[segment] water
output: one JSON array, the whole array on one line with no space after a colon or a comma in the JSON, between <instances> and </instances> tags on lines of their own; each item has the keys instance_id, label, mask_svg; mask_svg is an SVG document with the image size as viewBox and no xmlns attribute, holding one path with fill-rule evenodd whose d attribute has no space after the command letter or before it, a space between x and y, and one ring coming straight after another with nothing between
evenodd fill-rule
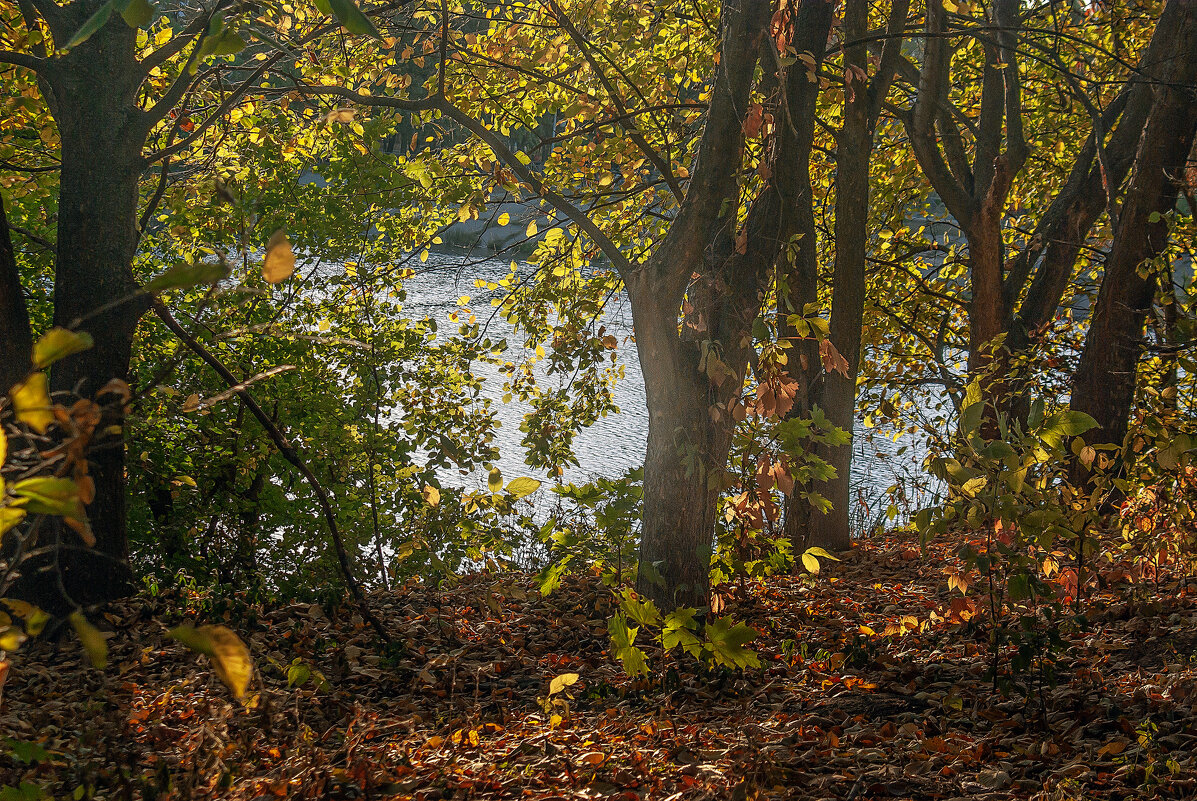
<instances>
[{"instance_id":1,"label":"water","mask_svg":"<svg viewBox=\"0 0 1197 801\"><path fill-rule=\"evenodd\" d=\"M564 480L580 484L597 476L616 477L643 463L648 427L645 388L632 335L630 309L624 296L611 301L601 322L619 341L618 355L625 366L625 378L613 388L618 411L582 431L573 441L580 466L565 471ZM510 349L506 358L518 360L523 340L498 314L488 321L491 308L486 292L475 287L475 279L496 281L509 275L509 260L476 258L433 253L415 276L406 281L407 299L404 309L409 316L435 318L441 331L452 331L457 324L450 316L461 308L456 301L463 294L473 297L470 307L486 327L483 334L495 340L507 338ZM899 523L920 500L904 479L917 472L922 448L909 436L895 440L866 428L858 420L853 445L851 518L856 531L868 530L884 521L887 508L896 501ZM526 465L519 426L530 405L514 400L502 403L504 378L493 365L476 364L476 373L484 379L484 393L495 401L496 415L501 425L495 437L501 456L496 463L507 480L517 476L548 477ZM567 377L541 375L540 380L563 385ZM485 485L485 474L469 477L480 486ZM460 482L461 476L454 475L451 482ZM890 489L901 485L895 496Z\"/></svg>"}]
</instances>

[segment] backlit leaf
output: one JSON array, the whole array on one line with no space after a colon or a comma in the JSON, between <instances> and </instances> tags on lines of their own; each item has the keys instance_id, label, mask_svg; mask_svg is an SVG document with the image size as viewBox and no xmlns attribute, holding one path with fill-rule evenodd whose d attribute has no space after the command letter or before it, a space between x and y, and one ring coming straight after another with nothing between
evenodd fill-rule
<instances>
[{"instance_id":1,"label":"backlit leaf","mask_svg":"<svg viewBox=\"0 0 1197 801\"><path fill-rule=\"evenodd\" d=\"M107 666L108 650L105 634L96 629L84 616L81 612L76 611L69 616L69 620L77 635L91 664L95 667L101 669Z\"/></svg>"},{"instance_id":2,"label":"backlit leaf","mask_svg":"<svg viewBox=\"0 0 1197 801\"><path fill-rule=\"evenodd\" d=\"M195 651L208 656L217 675L239 699L244 696L253 672L253 665L248 648L235 633L223 626L208 625L195 628L184 624L169 631L168 635Z\"/></svg>"},{"instance_id":3,"label":"backlit leaf","mask_svg":"<svg viewBox=\"0 0 1197 801\"><path fill-rule=\"evenodd\" d=\"M576 683L579 679L579 674L575 673L564 673L553 678L550 684L549 695L554 695L560 693L566 688Z\"/></svg>"},{"instance_id":4,"label":"backlit leaf","mask_svg":"<svg viewBox=\"0 0 1197 801\"><path fill-rule=\"evenodd\" d=\"M269 283L278 283L289 278L295 271L295 258L289 241L284 230L278 229L269 239L262 268L263 277Z\"/></svg>"},{"instance_id":5,"label":"backlit leaf","mask_svg":"<svg viewBox=\"0 0 1197 801\"><path fill-rule=\"evenodd\" d=\"M45 373L40 371L32 374L24 381L11 389L10 397L14 411L18 420L28 425L40 434L45 432L54 419L51 409L52 404L48 393L48 379Z\"/></svg>"},{"instance_id":6,"label":"backlit leaf","mask_svg":"<svg viewBox=\"0 0 1197 801\"><path fill-rule=\"evenodd\" d=\"M44 368L65 357L88 349L93 347L94 342L90 334L83 332L75 332L62 327L54 327L41 337L33 347L33 362L35 367Z\"/></svg>"}]
</instances>

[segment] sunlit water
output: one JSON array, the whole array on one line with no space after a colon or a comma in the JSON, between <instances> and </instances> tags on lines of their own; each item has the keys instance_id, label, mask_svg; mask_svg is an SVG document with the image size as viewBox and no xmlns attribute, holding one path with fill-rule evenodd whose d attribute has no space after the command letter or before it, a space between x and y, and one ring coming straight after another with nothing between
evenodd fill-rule
<instances>
[{"instance_id":1,"label":"sunlit water","mask_svg":"<svg viewBox=\"0 0 1197 801\"><path fill-rule=\"evenodd\" d=\"M573 441L580 466L567 470L563 479L577 484L597 476L616 477L642 464L646 445L648 418L644 383L631 333L631 312L624 297L609 303L601 324L621 341L617 352L625 367L625 377L613 391L619 410L581 432ZM407 283L406 315L436 319L440 331L448 333L458 325L450 316L459 311L458 298L466 294L476 299L469 305L485 328L484 335L496 340L506 338L511 349L507 358L517 359L524 340L499 316L490 317L491 308L484 291L475 288L475 279L496 281L508 274L509 260L483 259L434 253ZM898 510L897 523L920 501L904 478L917 473L922 450L909 436L895 440L866 428L858 421L853 447L851 516L855 530L867 530L885 521L885 512L893 502ZM547 477L526 465L520 424L530 405L518 401L502 402L504 378L493 365L477 364L476 373L484 378L484 393L494 401L500 427L495 440L501 454L497 464L506 479L525 475L543 479ZM540 380L563 386L568 377L540 374ZM485 474L468 477L467 482L485 484ZM452 483L461 483L463 476L445 476Z\"/></svg>"}]
</instances>

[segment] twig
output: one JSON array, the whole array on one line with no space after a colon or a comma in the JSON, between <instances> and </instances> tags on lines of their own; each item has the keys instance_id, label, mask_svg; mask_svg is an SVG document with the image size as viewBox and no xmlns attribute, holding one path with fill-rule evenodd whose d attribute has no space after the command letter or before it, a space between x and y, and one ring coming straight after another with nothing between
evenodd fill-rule
<instances>
[{"instance_id":1,"label":"twig","mask_svg":"<svg viewBox=\"0 0 1197 801\"><path fill-rule=\"evenodd\" d=\"M363 589L353 573L348 555L327 492L275 422L263 411L248 389L238 386L242 383L223 364L189 332L183 328L159 299L153 298L152 305L154 312L173 333L217 373L234 391L264 429L283 457L297 469L313 491L322 510L343 576L351 592L358 610L385 643L390 644L394 641L380 621L369 608Z\"/></svg>"}]
</instances>

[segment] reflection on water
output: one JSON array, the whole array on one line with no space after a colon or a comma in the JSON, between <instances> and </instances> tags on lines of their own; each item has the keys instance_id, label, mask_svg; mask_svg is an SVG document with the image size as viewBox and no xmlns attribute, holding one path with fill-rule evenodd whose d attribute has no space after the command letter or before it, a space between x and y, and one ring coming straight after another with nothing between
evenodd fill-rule
<instances>
[{"instance_id":1,"label":"reflection on water","mask_svg":"<svg viewBox=\"0 0 1197 801\"><path fill-rule=\"evenodd\" d=\"M600 419L574 439L574 445L580 466L566 471L564 480L579 483L596 476L615 477L643 463L648 424L644 383L631 333L631 315L626 300L611 300L601 323L620 340L619 357L626 365L626 377L613 389L619 412ZM489 317L490 307L483 291L475 288L475 279L495 281L507 276L509 262L499 259L480 260L445 254L433 254L418 273L406 281L407 297L405 308L408 316L434 318L442 331L451 331L457 324L450 319L462 294L476 296L477 301L470 304L488 336L495 340L506 338L511 349L507 358L518 360L523 341L500 316ZM917 468L920 450L909 436L896 441L865 428L858 420L853 447L852 487L853 507L851 514L856 530L865 530L878 523L891 501L890 488ZM495 401L500 426L495 439L501 454L497 464L507 479L524 474L545 479L525 463L520 426L523 417L531 408L518 400L502 403L504 378L494 365L478 364L475 372L485 379L484 392ZM563 387L568 377L540 374L539 380ZM485 486L485 474L471 477L480 486ZM909 511L899 499L900 519ZM462 477L453 475L451 480L457 484ZM909 504L915 504L916 498L907 498Z\"/></svg>"}]
</instances>

